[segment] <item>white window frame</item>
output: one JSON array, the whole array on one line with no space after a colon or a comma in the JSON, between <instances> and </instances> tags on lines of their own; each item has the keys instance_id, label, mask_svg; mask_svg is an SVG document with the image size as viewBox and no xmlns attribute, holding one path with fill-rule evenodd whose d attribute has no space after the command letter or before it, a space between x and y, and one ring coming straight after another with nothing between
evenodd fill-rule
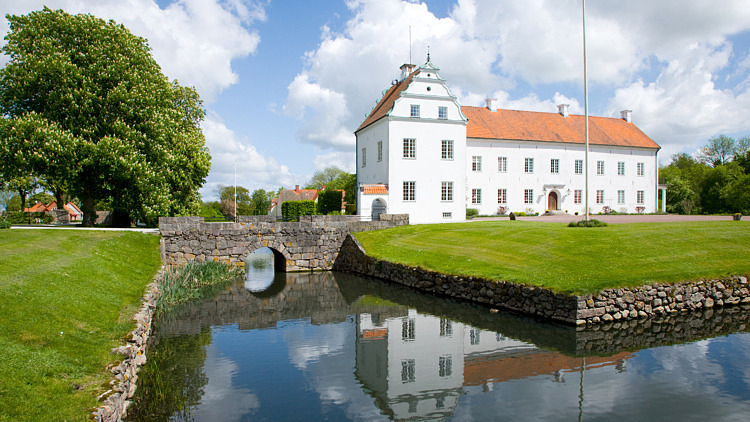
<instances>
[{"instance_id":1,"label":"white window frame","mask_svg":"<svg viewBox=\"0 0 750 422\"><path fill-rule=\"evenodd\" d=\"M507 204L507 188L499 188L498 191L498 204Z\"/></svg>"},{"instance_id":2,"label":"white window frame","mask_svg":"<svg viewBox=\"0 0 750 422\"><path fill-rule=\"evenodd\" d=\"M481 188L473 188L472 191L472 204L481 204L481 196L482 196L481 192Z\"/></svg>"},{"instance_id":3,"label":"white window frame","mask_svg":"<svg viewBox=\"0 0 750 422\"><path fill-rule=\"evenodd\" d=\"M575 174L579 175L583 174L583 160L579 159L576 159L575 161L574 170Z\"/></svg>"},{"instance_id":4,"label":"white window frame","mask_svg":"<svg viewBox=\"0 0 750 422\"><path fill-rule=\"evenodd\" d=\"M410 107L410 117L415 118L419 118L420 116L420 105L416 104L411 104Z\"/></svg>"},{"instance_id":5,"label":"white window frame","mask_svg":"<svg viewBox=\"0 0 750 422\"><path fill-rule=\"evenodd\" d=\"M597 190L596 193L596 203L599 204L604 204L604 190Z\"/></svg>"},{"instance_id":6,"label":"white window frame","mask_svg":"<svg viewBox=\"0 0 750 422\"><path fill-rule=\"evenodd\" d=\"M604 161L602 160L598 160L597 163L597 175L604 175L605 173Z\"/></svg>"},{"instance_id":7,"label":"white window frame","mask_svg":"<svg viewBox=\"0 0 750 422\"><path fill-rule=\"evenodd\" d=\"M378 157L377 161L380 162L382 161L382 147L383 143L382 141L378 141L377 146L378 153Z\"/></svg>"},{"instance_id":8,"label":"white window frame","mask_svg":"<svg viewBox=\"0 0 750 422\"><path fill-rule=\"evenodd\" d=\"M524 163L524 172L527 173L534 173L534 158L530 158L526 157Z\"/></svg>"},{"instance_id":9,"label":"white window frame","mask_svg":"<svg viewBox=\"0 0 750 422\"><path fill-rule=\"evenodd\" d=\"M618 205L626 204L625 203L625 191L623 190L618 190L618 194L617 201Z\"/></svg>"},{"instance_id":10,"label":"white window frame","mask_svg":"<svg viewBox=\"0 0 750 422\"><path fill-rule=\"evenodd\" d=\"M638 190L637 193L637 204L642 205L645 203L645 191L642 190Z\"/></svg>"},{"instance_id":11,"label":"white window frame","mask_svg":"<svg viewBox=\"0 0 750 422\"><path fill-rule=\"evenodd\" d=\"M527 204L533 204L533 189L525 189L524 192L524 203Z\"/></svg>"},{"instance_id":12,"label":"white window frame","mask_svg":"<svg viewBox=\"0 0 750 422\"><path fill-rule=\"evenodd\" d=\"M366 148L362 148L362 166L363 168L366 167Z\"/></svg>"},{"instance_id":13,"label":"white window frame","mask_svg":"<svg viewBox=\"0 0 750 422\"><path fill-rule=\"evenodd\" d=\"M472 156L472 171L475 172L481 172L482 170L482 157L480 156Z\"/></svg>"},{"instance_id":14,"label":"white window frame","mask_svg":"<svg viewBox=\"0 0 750 422\"><path fill-rule=\"evenodd\" d=\"M577 204L581 204L582 202L582 190L578 189L576 190L574 190L574 203Z\"/></svg>"},{"instance_id":15,"label":"white window frame","mask_svg":"<svg viewBox=\"0 0 750 422\"><path fill-rule=\"evenodd\" d=\"M453 140L442 140L441 143L441 159L444 160L452 160L454 159L454 155L453 146L454 145Z\"/></svg>"},{"instance_id":16,"label":"white window frame","mask_svg":"<svg viewBox=\"0 0 750 422\"><path fill-rule=\"evenodd\" d=\"M559 159L557 158L552 158L550 161L550 173L553 174L559 174Z\"/></svg>"},{"instance_id":17,"label":"white window frame","mask_svg":"<svg viewBox=\"0 0 750 422\"><path fill-rule=\"evenodd\" d=\"M403 138L403 159L416 159L416 138Z\"/></svg>"},{"instance_id":18,"label":"white window frame","mask_svg":"<svg viewBox=\"0 0 750 422\"><path fill-rule=\"evenodd\" d=\"M442 217L446 219L452 219L452 212L442 212Z\"/></svg>"},{"instance_id":19,"label":"white window frame","mask_svg":"<svg viewBox=\"0 0 750 422\"><path fill-rule=\"evenodd\" d=\"M448 113L447 106L438 106L438 119L443 120L447 120L448 116Z\"/></svg>"},{"instance_id":20,"label":"white window frame","mask_svg":"<svg viewBox=\"0 0 750 422\"><path fill-rule=\"evenodd\" d=\"M617 174L620 176L624 176L625 174L625 162L620 161L619 163L618 161L618 169Z\"/></svg>"},{"instance_id":21,"label":"white window frame","mask_svg":"<svg viewBox=\"0 0 750 422\"><path fill-rule=\"evenodd\" d=\"M645 164L642 162L638 162L637 165L637 176L642 177L645 175Z\"/></svg>"},{"instance_id":22,"label":"white window frame","mask_svg":"<svg viewBox=\"0 0 750 422\"><path fill-rule=\"evenodd\" d=\"M498 172L505 173L507 172L507 161L508 163L507 157L503 156L499 156L501 157L498 157Z\"/></svg>"},{"instance_id":23,"label":"white window frame","mask_svg":"<svg viewBox=\"0 0 750 422\"><path fill-rule=\"evenodd\" d=\"M445 181L441 182L441 201L446 202L452 202L453 200L453 182L451 181Z\"/></svg>"},{"instance_id":24,"label":"white window frame","mask_svg":"<svg viewBox=\"0 0 750 422\"><path fill-rule=\"evenodd\" d=\"M403 181L403 201L408 202L414 202L416 198L416 181Z\"/></svg>"}]
</instances>

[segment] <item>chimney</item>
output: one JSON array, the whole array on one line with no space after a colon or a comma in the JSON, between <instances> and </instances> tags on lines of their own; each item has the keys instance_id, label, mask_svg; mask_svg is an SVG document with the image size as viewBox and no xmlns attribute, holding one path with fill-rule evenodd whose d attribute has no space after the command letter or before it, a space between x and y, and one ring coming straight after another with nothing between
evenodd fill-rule
<instances>
[{"instance_id":1,"label":"chimney","mask_svg":"<svg viewBox=\"0 0 750 422\"><path fill-rule=\"evenodd\" d=\"M621 119L628 123L632 123L631 114L632 114L632 110L623 110L619 113L621 113Z\"/></svg>"},{"instance_id":2,"label":"chimney","mask_svg":"<svg viewBox=\"0 0 750 422\"><path fill-rule=\"evenodd\" d=\"M569 118L569 104L561 104L557 106L558 108L558 113L562 116L567 118L568 116Z\"/></svg>"},{"instance_id":3,"label":"chimney","mask_svg":"<svg viewBox=\"0 0 750 422\"><path fill-rule=\"evenodd\" d=\"M406 79L413 71L416 65L412 64L404 64L400 67L401 73L402 71L400 81L402 81Z\"/></svg>"},{"instance_id":4,"label":"chimney","mask_svg":"<svg viewBox=\"0 0 750 422\"><path fill-rule=\"evenodd\" d=\"M295 190L295 191L299 192L299 185L296 185Z\"/></svg>"},{"instance_id":5,"label":"chimney","mask_svg":"<svg viewBox=\"0 0 750 422\"><path fill-rule=\"evenodd\" d=\"M486 106L488 110L492 112L496 112L497 110L497 99L495 98L488 98L484 101L486 101Z\"/></svg>"}]
</instances>

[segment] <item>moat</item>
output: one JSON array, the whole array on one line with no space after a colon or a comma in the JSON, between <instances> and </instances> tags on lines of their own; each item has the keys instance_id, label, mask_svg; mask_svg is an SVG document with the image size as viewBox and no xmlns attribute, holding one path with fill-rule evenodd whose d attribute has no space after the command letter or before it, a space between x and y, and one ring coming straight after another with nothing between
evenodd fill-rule
<instances>
[{"instance_id":1,"label":"moat","mask_svg":"<svg viewBox=\"0 0 750 422\"><path fill-rule=\"evenodd\" d=\"M307 273L276 273L267 265L248 265L251 275L212 298L193 305L155 323L148 363L139 377L135 408L131 408L129 420L251 420L256 421L321 420L747 420L750 410L750 360L749 307L735 307L585 328L555 325L448 299L435 297L383 282L335 272Z\"/></svg>"}]
</instances>

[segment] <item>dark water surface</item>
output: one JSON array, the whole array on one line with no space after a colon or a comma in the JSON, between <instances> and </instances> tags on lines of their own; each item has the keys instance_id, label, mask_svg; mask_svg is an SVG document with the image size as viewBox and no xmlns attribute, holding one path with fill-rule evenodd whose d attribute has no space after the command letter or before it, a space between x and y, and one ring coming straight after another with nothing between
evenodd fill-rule
<instances>
[{"instance_id":1,"label":"dark water surface","mask_svg":"<svg viewBox=\"0 0 750 422\"><path fill-rule=\"evenodd\" d=\"M135 406L129 420L266 421L356 420L367 421L403 420L420 421L566 420L677 421L750 420L750 335L746 332L750 311L746 308L718 309L687 315L585 329L559 326L411 291L394 285L341 273L276 274L271 278L266 267L258 266L264 280L243 280L209 300L191 306L157 323L146 367L141 373Z\"/></svg>"}]
</instances>

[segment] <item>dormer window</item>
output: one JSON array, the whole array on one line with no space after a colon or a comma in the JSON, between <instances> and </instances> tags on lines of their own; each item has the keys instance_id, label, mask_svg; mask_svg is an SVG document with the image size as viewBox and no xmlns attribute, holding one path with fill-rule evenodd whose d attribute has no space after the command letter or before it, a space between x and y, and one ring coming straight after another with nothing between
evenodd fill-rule
<instances>
[{"instance_id":1,"label":"dormer window","mask_svg":"<svg viewBox=\"0 0 750 422\"><path fill-rule=\"evenodd\" d=\"M420 116L420 107L421 106L412 104L410 108L410 117L419 118Z\"/></svg>"},{"instance_id":2,"label":"dormer window","mask_svg":"<svg viewBox=\"0 0 750 422\"><path fill-rule=\"evenodd\" d=\"M447 107L445 106L439 106L438 109L438 118L441 119L447 119Z\"/></svg>"}]
</instances>

